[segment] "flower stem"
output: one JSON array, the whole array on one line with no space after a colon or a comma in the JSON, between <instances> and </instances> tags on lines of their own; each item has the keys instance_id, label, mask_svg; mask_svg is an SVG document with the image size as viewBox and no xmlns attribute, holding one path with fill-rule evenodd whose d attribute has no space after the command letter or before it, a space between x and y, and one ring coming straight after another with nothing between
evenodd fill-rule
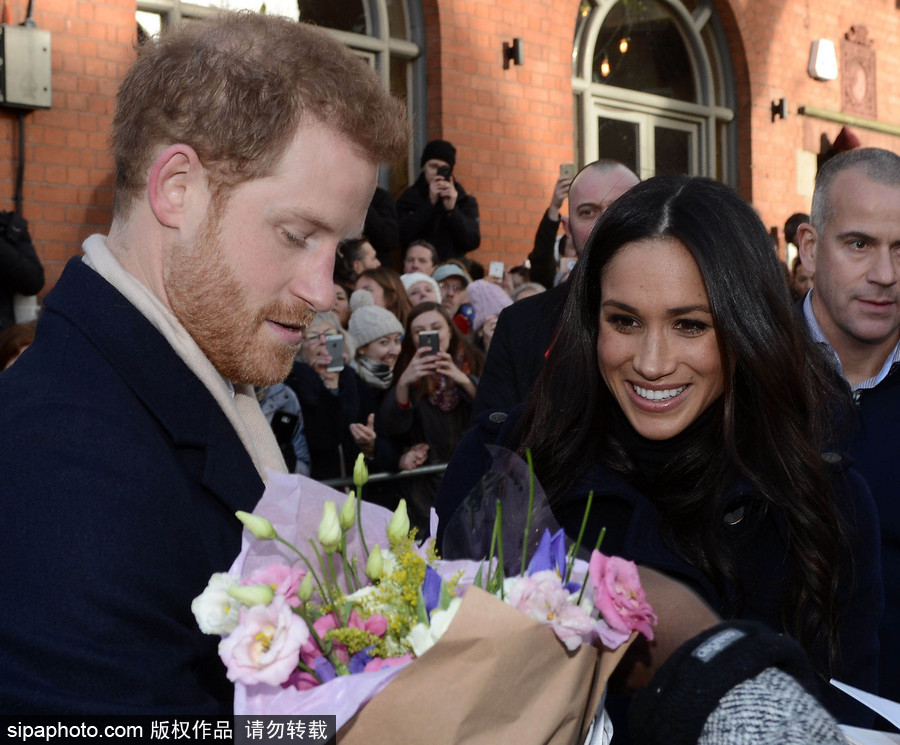
<instances>
[{"instance_id":1,"label":"flower stem","mask_svg":"<svg viewBox=\"0 0 900 745\"><path fill-rule=\"evenodd\" d=\"M532 455L530 449L526 449L526 457L529 469L529 498L524 537L520 574L525 575L527 564L527 558L532 517L533 515L535 493L534 486L534 471Z\"/></svg>"},{"instance_id":2,"label":"flower stem","mask_svg":"<svg viewBox=\"0 0 900 745\"><path fill-rule=\"evenodd\" d=\"M500 581L499 585L501 594L501 599L504 599L503 585L504 573L503 548L502 527L502 505L499 499L496 499L496 506L497 523L501 527L498 531L497 538L498 566L498 570Z\"/></svg>"},{"instance_id":3,"label":"flower stem","mask_svg":"<svg viewBox=\"0 0 900 745\"><path fill-rule=\"evenodd\" d=\"M323 573L326 579L326 582L324 586L320 583L318 584L321 595L324 602L336 605L336 601L332 596L330 592L331 588L328 584L328 567L317 547L313 539L310 536L309 541L316 555Z\"/></svg>"},{"instance_id":4,"label":"flower stem","mask_svg":"<svg viewBox=\"0 0 900 745\"><path fill-rule=\"evenodd\" d=\"M361 514L362 513L361 504L362 485L358 485L356 492L356 505L357 525L359 532L361 542L365 553L366 559L368 559L369 551L364 535Z\"/></svg>"},{"instance_id":5,"label":"flower stem","mask_svg":"<svg viewBox=\"0 0 900 745\"><path fill-rule=\"evenodd\" d=\"M280 535L276 535L276 539L294 551L301 559L305 564L307 568L312 575L319 589L321 595L324 599L326 596L322 584L315 570L305 555L301 552L293 545L284 539Z\"/></svg>"},{"instance_id":6,"label":"flower stem","mask_svg":"<svg viewBox=\"0 0 900 745\"><path fill-rule=\"evenodd\" d=\"M594 494L592 489L588 495L587 501L576 543L573 547L571 554L571 558L567 563L567 568L564 583L568 583L570 579L571 573L574 566L574 560L577 555L580 548L586 527L590 512Z\"/></svg>"}]
</instances>

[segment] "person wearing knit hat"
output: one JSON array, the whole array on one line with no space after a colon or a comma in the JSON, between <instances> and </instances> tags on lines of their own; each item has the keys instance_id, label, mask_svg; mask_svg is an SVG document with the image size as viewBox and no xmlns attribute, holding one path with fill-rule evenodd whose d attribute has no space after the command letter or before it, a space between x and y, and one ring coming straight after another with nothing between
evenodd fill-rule
<instances>
[{"instance_id":1,"label":"person wearing knit hat","mask_svg":"<svg viewBox=\"0 0 900 745\"><path fill-rule=\"evenodd\" d=\"M359 375L371 388L382 392L390 388L393 380L393 369L400 351L400 346L404 328L394 314L387 310L375 305L371 293L366 290L356 290L351 297L352 311L348 329L358 345L352 365Z\"/></svg>"},{"instance_id":2,"label":"person wearing knit hat","mask_svg":"<svg viewBox=\"0 0 900 745\"><path fill-rule=\"evenodd\" d=\"M415 183L403 192L397 203L397 209L400 225L400 243L405 246L418 239L423 239L434 245L440 261L463 256L480 245L479 213L476 198L465 191L454 175L457 152L453 144L445 140L432 140L423 149L420 160L421 172Z\"/></svg>"},{"instance_id":3,"label":"person wearing knit hat","mask_svg":"<svg viewBox=\"0 0 900 745\"><path fill-rule=\"evenodd\" d=\"M472 323L472 329L487 354L499 314L502 310L512 304L511 297L499 286L490 280L474 280L467 288L469 301L474 308L474 317Z\"/></svg>"},{"instance_id":4,"label":"person wearing knit hat","mask_svg":"<svg viewBox=\"0 0 900 745\"><path fill-rule=\"evenodd\" d=\"M413 305L428 301L440 303L442 296L438 282L429 275L422 272L412 272L401 275L401 280Z\"/></svg>"}]
</instances>

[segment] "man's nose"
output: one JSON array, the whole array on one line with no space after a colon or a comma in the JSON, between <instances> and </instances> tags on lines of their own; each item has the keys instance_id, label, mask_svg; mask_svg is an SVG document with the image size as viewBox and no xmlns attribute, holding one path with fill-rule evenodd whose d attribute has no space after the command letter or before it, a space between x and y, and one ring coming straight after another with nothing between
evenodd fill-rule
<instances>
[{"instance_id":1,"label":"man's nose","mask_svg":"<svg viewBox=\"0 0 900 745\"><path fill-rule=\"evenodd\" d=\"M867 279L871 282L885 286L890 286L896 283L898 278L898 263L900 263L900 255L895 255L888 246L881 246L876 251L871 265L867 274Z\"/></svg>"},{"instance_id":2,"label":"man's nose","mask_svg":"<svg viewBox=\"0 0 900 745\"><path fill-rule=\"evenodd\" d=\"M295 275L290 286L290 290L293 295L303 300L316 312L325 312L330 310L334 307L336 298L333 280L336 245L330 251L323 248L306 254L295 270Z\"/></svg>"}]
</instances>

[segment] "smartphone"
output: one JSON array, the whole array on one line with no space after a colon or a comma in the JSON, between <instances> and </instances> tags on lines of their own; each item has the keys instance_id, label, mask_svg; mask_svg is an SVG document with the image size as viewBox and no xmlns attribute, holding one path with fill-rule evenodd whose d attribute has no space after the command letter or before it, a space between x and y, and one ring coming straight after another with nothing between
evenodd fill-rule
<instances>
[{"instance_id":1,"label":"smartphone","mask_svg":"<svg viewBox=\"0 0 900 745\"><path fill-rule=\"evenodd\" d=\"M571 163L561 164L559 168L561 178L572 178L576 175L575 165Z\"/></svg>"},{"instance_id":2,"label":"smartphone","mask_svg":"<svg viewBox=\"0 0 900 745\"><path fill-rule=\"evenodd\" d=\"M505 271L505 267L504 262L498 261L492 261L489 265L489 276L497 278L502 280Z\"/></svg>"},{"instance_id":3,"label":"smartphone","mask_svg":"<svg viewBox=\"0 0 900 745\"><path fill-rule=\"evenodd\" d=\"M452 174L452 170L450 166L444 165L446 166L440 166L437 168L436 175L439 177L449 180Z\"/></svg>"},{"instance_id":4,"label":"smartphone","mask_svg":"<svg viewBox=\"0 0 900 745\"><path fill-rule=\"evenodd\" d=\"M439 331L423 331L419 333L419 348L426 347L431 349L430 354L437 354L439 350Z\"/></svg>"},{"instance_id":5,"label":"smartphone","mask_svg":"<svg viewBox=\"0 0 900 745\"><path fill-rule=\"evenodd\" d=\"M274 413L271 425L277 441L280 443L291 443L299 419L298 415L279 410Z\"/></svg>"},{"instance_id":6,"label":"smartphone","mask_svg":"<svg viewBox=\"0 0 900 745\"><path fill-rule=\"evenodd\" d=\"M331 359L330 365L326 368L328 372L336 372L344 369L343 355L344 349L344 337L340 334L326 336L326 349Z\"/></svg>"}]
</instances>

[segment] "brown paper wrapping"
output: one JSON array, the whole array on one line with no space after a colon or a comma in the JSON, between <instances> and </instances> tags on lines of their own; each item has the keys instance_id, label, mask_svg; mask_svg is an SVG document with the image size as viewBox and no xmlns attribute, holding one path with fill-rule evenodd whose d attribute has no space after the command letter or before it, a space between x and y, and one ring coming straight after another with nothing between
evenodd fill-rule
<instances>
[{"instance_id":1,"label":"brown paper wrapping","mask_svg":"<svg viewBox=\"0 0 900 745\"><path fill-rule=\"evenodd\" d=\"M610 675L626 651L631 641L612 652L585 645L570 653L550 629L478 588L469 588L451 625L438 644L402 671L385 689L369 702L337 734L338 745L392 745L421 742L430 745L515 743L521 745L552 743L570 745L583 742Z\"/></svg>"}]
</instances>

